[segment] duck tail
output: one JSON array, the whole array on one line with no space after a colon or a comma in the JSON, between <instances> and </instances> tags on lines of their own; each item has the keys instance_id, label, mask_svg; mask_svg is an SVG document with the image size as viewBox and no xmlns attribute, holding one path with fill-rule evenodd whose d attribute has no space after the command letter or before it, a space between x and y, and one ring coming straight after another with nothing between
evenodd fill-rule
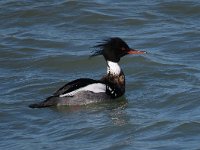
<instances>
[{"instance_id":1,"label":"duck tail","mask_svg":"<svg viewBox=\"0 0 200 150\"><path fill-rule=\"evenodd\" d=\"M45 100L41 102L32 104L29 105L30 108L41 108L55 106L58 104L58 97L54 96L51 96L49 97Z\"/></svg>"}]
</instances>

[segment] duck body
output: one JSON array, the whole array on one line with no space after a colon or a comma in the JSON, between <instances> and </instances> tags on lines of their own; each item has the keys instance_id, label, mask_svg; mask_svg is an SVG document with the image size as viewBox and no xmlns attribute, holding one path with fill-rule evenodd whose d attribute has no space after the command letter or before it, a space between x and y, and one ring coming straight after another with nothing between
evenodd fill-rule
<instances>
[{"instance_id":1,"label":"duck body","mask_svg":"<svg viewBox=\"0 0 200 150\"><path fill-rule=\"evenodd\" d=\"M122 70L118 64L119 61L121 57L127 54L131 51L135 52L136 54L141 53L145 53L142 51L131 50L125 42L119 38L112 38L103 43L95 46L100 48L100 50L95 52L92 56L101 55L103 55L107 63L107 74L99 80L96 80L88 78L81 78L70 82L66 84L55 92L52 96L49 97L45 100L41 102L29 105L29 107L34 108L40 108L53 106L70 105L68 106L77 105L85 105L93 103L105 102L110 101L122 96L125 92L125 76Z\"/></svg>"},{"instance_id":2,"label":"duck body","mask_svg":"<svg viewBox=\"0 0 200 150\"><path fill-rule=\"evenodd\" d=\"M103 102L110 101L121 96L125 93L125 80L123 72L121 72L119 76L114 76L116 75L109 74L105 76L100 80L95 80L88 78L81 78L68 83L55 92L52 96L48 97L45 101L38 103L29 105L29 107L34 108L38 108L54 106L69 105L87 105L87 104Z\"/></svg>"}]
</instances>

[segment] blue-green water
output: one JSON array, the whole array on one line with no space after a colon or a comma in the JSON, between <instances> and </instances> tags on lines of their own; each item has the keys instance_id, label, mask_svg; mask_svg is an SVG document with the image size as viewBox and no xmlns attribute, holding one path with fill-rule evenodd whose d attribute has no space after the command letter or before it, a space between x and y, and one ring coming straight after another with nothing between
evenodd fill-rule
<instances>
[{"instance_id":1,"label":"blue-green water","mask_svg":"<svg viewBox=\"0 0 200 150\"><path fill-rule=\"evenodd\" d=\"M91 1L79 1L53 0L44 2L31 0L1 0L0 5L0 120L0 149L35 149L44 149L51 150L55 149L107 150L115 149L136 150L158 149L163 150L189 150L195 150L200 149L200 33L200 2L196 0L186 1L160 0L114 1L99 0ZM64 84L76 78L87 77L99 79L106 73L106 65L102 57L88 59L93 45L105 38L114 36L121 37L132 47L136 49L146 50L149 54L138 56L129 56L122 59L120 63L126 76L126 93L121 102L77 107L68 107L37 109L29 109L28 105L42 100Z\"/></svg>"}]
</instances>

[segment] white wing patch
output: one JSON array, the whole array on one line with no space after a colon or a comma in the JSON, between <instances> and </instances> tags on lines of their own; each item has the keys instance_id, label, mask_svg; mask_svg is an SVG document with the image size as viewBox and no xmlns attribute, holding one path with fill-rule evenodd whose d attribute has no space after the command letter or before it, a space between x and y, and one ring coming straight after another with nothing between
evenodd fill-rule
<instances>
[{"instance_id":1,"label":"white wing patch","mask_svg":"<svg viewBox=\"0 0 200 150\"><path fill-rule=\"evenodd\" d=\"M93 83L95 84L91 84L84 87L78 89L71 92L60 95L58 96L60 97L73 96L77 93L81 91L90 91L96 93L106 92L106 85L101 83Z\"/></svg>"}]
</instances>

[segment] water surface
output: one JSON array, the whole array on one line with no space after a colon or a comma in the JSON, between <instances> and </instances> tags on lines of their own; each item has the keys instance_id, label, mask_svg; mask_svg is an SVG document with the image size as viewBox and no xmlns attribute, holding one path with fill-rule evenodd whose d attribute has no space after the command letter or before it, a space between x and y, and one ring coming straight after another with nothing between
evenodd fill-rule
<instances>
[{"instance_id":1,"label":"water surface","mask_svg":"<svg viewBox=\"0 0 200 150\"><path fill-rule=\"evenodd\" d=\"M53 0L44 2L31 0L31 1L20 0L16 1L6 0L0 2L0 91L0 149L83 149L105 149L114 150L118 149L135 150L155 149L168 150L174 149L189 150L200 149L199 141L200 137L200 52L200 18L200 2L196 0L188 1L184 0L180 1L166 0L162 1L157 0L147 1L106 1L102 0L88 1L68 1L64 0L58 1ZM30 103L37 102L48 96L65 83L80 77L88 77L99 79L106 73L106 65L102 57L88 58L95 44L105 38L114 36L121 37L132 47L137 49L146 50L149 54L138 56L129 56L122 59L120 63L126 76L126 93L120 102L79 107L67 107L40 109L31 109L27 107Z\"/></svg>"}]
</instances>

